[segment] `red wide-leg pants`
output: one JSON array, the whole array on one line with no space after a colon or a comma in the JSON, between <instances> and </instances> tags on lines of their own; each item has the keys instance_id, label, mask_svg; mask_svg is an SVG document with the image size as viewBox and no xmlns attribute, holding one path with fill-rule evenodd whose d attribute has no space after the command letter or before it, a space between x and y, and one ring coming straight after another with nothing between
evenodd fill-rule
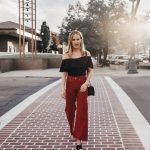
<instances>
[{"instance_id":1,"label":"red wide-leg pants","mask_svg":"<svg viewBox=\"0 0 150 150\"><path fill-rule=\"evenodd\" d=\"M80 92L80 88L82 84L86 81L86 76L79 76L75 77L73 76L69 76L67 77L66 88L66 106L65 110L68 121L70 127L70 131L74 138L81 140L87 141L88 137L88 111L87 94L87 90L84 92Z\"/></svg>"}]
</instances>

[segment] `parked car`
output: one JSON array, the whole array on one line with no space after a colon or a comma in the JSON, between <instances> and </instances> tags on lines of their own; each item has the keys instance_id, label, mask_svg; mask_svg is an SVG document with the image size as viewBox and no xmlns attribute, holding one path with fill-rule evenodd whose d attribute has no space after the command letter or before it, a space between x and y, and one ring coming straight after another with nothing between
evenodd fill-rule
<instances>
[{"instance_id":1,"label":"parked car","mask_svg":"<svg viewBox=\"0 0 150 150\"><path fill-rule=\"evenodd\" d=\"M146 58L143 58L143 62L148 63L149 62L149 58L148 57L144 57Z\"/></svg>"},{"instance_id":2,"label":"parked car","mask_svg":"<svg viewBox=\"0 0 150 150\"><path fill-rule=\"evenodd\" d=\"M108 60L109 64L114 64L115 63L115 59L116 55L108 55L107 58L107 62Z\"/></svg>"},{"instance_id":3,"label":"parked car","mask_svg":"<svg viewBox=\"0 0 150 150\"><path fill-rule=\"evenodd\" d=\"M116 55L114 62L114 64L123 65L127 64L128 62L128 58L129 60L128 55Z\"/></svg>"}]
</instances>

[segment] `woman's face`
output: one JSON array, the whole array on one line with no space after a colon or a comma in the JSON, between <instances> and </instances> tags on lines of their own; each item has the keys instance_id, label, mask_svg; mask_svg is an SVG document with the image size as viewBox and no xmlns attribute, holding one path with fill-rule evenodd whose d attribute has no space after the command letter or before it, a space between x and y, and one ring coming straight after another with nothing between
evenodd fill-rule
<instances>
[{"instance_id":1,"label":"woman's face","mask_svg":"<svg viewBox=\"0 0 150 150\"><path fill-rule=\"evenodd\" d=\"M71 44L72 42L72 47L75 49L80 49L81 45L81 39L80 35L76 34L75 33L72 37Z\"/></svg>"}]
</instances>

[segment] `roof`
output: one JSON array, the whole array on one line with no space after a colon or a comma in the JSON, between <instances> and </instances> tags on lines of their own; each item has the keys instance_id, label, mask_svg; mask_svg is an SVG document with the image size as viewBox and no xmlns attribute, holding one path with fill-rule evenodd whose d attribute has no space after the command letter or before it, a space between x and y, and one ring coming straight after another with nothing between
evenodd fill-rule
<instances>
[{"instance_id":1,"label":"roof","mask_svg":"<svg viewBox=\"0 0 150 150\"><path fill-rule=\"evenodd\" d=\"M11 29L9 28L13 29L11 28L18 29L19 28L19 24L9 21L5 21L7 22L1 22L0 24L0 28L4 29L8 28L6 29Z\"/></svg>"},{"instance_id":2,"label":"roof","mask_svg":"<svg viewBox=\"0 0 150 150\"><path fill-rule=\"evenodd\" d=\"M0 29L19 29L19 24L11 21L7 21L5 22L1 22L0 25ZM30 27L25 27L28 28ZM22 27L23 27L23 26L22 25Z\"/></svg>"},{"instance_id":3,"label":"roof","mask_svg":"<svg viewBox=\"0 0 150 150\"><path fill-rule=\"evenodd\" d=\"M11 21L7 21L5 22L1 22L0 25L0 35L10 35L16 37L20 36L19 35L19 24ZM32 28L28 27L25 26L25 37L27 38L31 38L32 34ZM37 30L36 34L37 38L38 36L40 40L39 34L40 36L40 34ZM35 32L34 31L36 30L33 30L33 35ZM23 31L23 27L22 25L22 29ZM21 33L22 35L22 32Z\"/></svg>"},{"instance_id":4,"label":"roof","mask_svg":"<svg viewBox=\"0 0 150 150\"><path fill-rule=\"evenodd\" d=\"M7 21L5 22L1 22L0 25L0 30L5 30L3 29L7 30L5 29L10 30L10 29L13 30L14 29L15 30L19 29L19 24L11 21ZM32 31L33 30L29 27L25 26L25 30L31 33ZM23 25L21 25L21 29L23 29ZM38 32L37 31L37 33L38 33Z\"/></svg>"}]
</instances>

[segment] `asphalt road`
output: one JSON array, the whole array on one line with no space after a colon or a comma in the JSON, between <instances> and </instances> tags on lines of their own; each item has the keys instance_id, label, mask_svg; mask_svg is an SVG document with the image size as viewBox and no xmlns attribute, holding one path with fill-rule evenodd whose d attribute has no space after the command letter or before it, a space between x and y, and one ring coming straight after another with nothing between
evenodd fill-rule
<instances>
[{"instance_id":1,"label":"asphalt road","mask_svg":"<svg viewBox=\"0 0 150 150\"><path fill-rule=\"evenodd\" d=\"M125 77L112 76L112 79L123 89L132 100L133 102L137 107L143 115L147 120L150 124L150 77L148 76Z\"/></svg>"},{"instance_id":2,"label":"asphalt road","mask_svg":"<svg viewBox=\"0 0 150 150\"><path fill-rule=\"evenodd\" d=\"M3 77L5 78L0 78L0 116L1 116L15 106L29 96L33 94L45 86L55 81L60 78L53 78L35 77Z\"/></svg>"}]
</instances>

